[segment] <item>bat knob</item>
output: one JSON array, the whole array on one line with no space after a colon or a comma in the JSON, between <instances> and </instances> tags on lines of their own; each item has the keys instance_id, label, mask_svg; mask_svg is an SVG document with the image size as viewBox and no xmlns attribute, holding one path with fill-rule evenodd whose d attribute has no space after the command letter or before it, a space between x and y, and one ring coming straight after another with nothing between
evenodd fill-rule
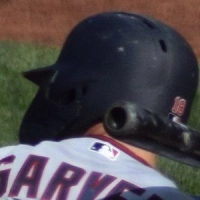
<instances>
[{"instance_id":1,"label":"bat knob","mask_svg":"<svg viewBox=\"0 0 200 200\"><path fill-rule=\"evenodd\" d=\"M129 136L131 133L131 135L135 134L136 131L139 123L139 121L136 109L137 109L137 106L133 104L126 102L120 102L113 104L107 111L104 116L104 127L107 132L112 136L119 137Z\"/></svg>"}]
</instances>

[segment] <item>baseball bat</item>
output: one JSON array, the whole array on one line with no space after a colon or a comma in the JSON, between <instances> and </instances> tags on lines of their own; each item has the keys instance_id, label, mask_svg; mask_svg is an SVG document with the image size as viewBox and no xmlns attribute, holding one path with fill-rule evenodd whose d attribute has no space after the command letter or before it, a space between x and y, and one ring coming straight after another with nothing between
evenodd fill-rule
<instances>
[{"instance_id":1,"label":"baseball bat","mask_svg":"<svg viewBox=\"0 0 200 200\"><path fill-rule=\"evenodd\" d=\"M104 126L109 135L119 139L122 138L130 138L134 139L136 137L148 138L172 147L178 149L179 151L186 152L200 151L200 132L196 131L197 130L192 129L185 125L177 122L171 121L173 120L163 118L158 115L129 102L118 102L110 107L105 114L104 119Z\"/></svg>"}]
</instances>

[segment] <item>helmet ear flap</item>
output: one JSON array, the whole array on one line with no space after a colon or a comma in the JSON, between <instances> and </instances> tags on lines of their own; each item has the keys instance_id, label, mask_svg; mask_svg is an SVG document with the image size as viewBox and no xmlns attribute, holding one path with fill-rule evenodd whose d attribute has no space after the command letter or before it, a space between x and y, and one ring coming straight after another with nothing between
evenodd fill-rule
<instances>
[{"instance_id":1,"label":"helmet ear flap","mask_svg":"<svg viewBox=\"0 0 200 200\"><path fill-rule=\"evenodd\" d=\"M63 106L65 106L75 102L80 102L88 92L88 85L89 84L85 83L80 84L74 83L74 86L73 84L70 86L66 86L66 88L61 86L59 87L64 89L59 90L58 88L52 88L54 87L48 84L47 85L45 90L46 96L46 98L53 103L60 107Z\"/></svg>"},{"instance_id":2,"label":"helmet ear flap","mask_svg":"<svg viewBox=\"0 0 200 200\"><path fill-rule=\"evenodd\" d=\"M67 105L76 100L76 89L74 88L69 88L71 89L67 89L63 94L57 95L54 94L50 92L47 94L48 101L49 100L58 105L58 106L62 106Z\"/></svg>"},{"instance_id":3,"label":"helmet ear flap","mask_svg":"<svg viewBox=\"0 0 200 200\"><path fill-rule=\"evenodd\" d=\"M56 72L54 71L56 70L52 69L52 66L48 66L50 67L46 67L38 69L31 70L23 72L22 74L25 78L38 85L39 87L42 83L43 82L48 78L46 77L50 77L50 75L51 75Z\"/></svg>"}]
</instances>

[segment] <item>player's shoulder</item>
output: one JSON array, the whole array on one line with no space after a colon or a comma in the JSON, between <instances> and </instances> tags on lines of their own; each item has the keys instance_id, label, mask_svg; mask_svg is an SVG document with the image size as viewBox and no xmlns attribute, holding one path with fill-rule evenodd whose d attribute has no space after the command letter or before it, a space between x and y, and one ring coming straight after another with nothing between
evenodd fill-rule
<instances>
[{"instance_id":1,"label":"player's shoulder","mask_svg":"<svg viewBox=\"0 0 200 200\"><path fill-rule=\"evenodd\" d=\"M149 199L154 200L200 200L200 197L195 196L191 196L184 193L175 188L169 187L150 187L148 188L143 188L142 190L138 188L138 192L134 190L134 192L132 191L127 191L121 194L116 194L107 198L105 199L107 200L116 199L119 197L116 195L120 195L120 197L122 197L127 200L151 200Z\"/></svg>"},{"instance_id":2,"label":"player's shoulder","mask_svg":"<svg viewBox=\"0 0 200 200\"><path fill-rule=\"evenodd\" d=\"M8 154L16 149L16 146L9 146L5 147L1 147L0 150L0 161L2 159Z\"/></svg>"},{"instance_id":3,"label":"player's shoulder","mask_svg":"<svg viewBox=\"0 0 200 200\"><path fill-rule=\"evenodd\" d=\"M156 199L170 200L174 199L179 200L191 200L195 199L191 196L187 194L182 192L176 188L168 187L149 187L151 188L146 188L146 192L147 196L152 195L159 198Z\"/></svg>"}]
</instances>

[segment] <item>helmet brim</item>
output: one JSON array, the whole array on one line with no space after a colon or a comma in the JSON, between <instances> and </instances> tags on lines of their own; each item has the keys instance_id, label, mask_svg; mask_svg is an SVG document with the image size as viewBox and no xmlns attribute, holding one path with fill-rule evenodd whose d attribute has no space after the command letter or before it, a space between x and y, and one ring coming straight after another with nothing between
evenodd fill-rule
<instances>
[{"instance_id":1,"label":"helmet brim","mask_svg":"<svg viewBox=\"0 0 200 200\"><path fill-rule=\"evenodd\" d=\"M37 85L41 85L43 81L47 79L46 78L50 76L51 73L55 71L54 69L54 65L50 66L49 66L42 68L41 68L30 70L23 72L22 73L23 76L30 81L36 84Z\"/></svg>"}]
</instances>

